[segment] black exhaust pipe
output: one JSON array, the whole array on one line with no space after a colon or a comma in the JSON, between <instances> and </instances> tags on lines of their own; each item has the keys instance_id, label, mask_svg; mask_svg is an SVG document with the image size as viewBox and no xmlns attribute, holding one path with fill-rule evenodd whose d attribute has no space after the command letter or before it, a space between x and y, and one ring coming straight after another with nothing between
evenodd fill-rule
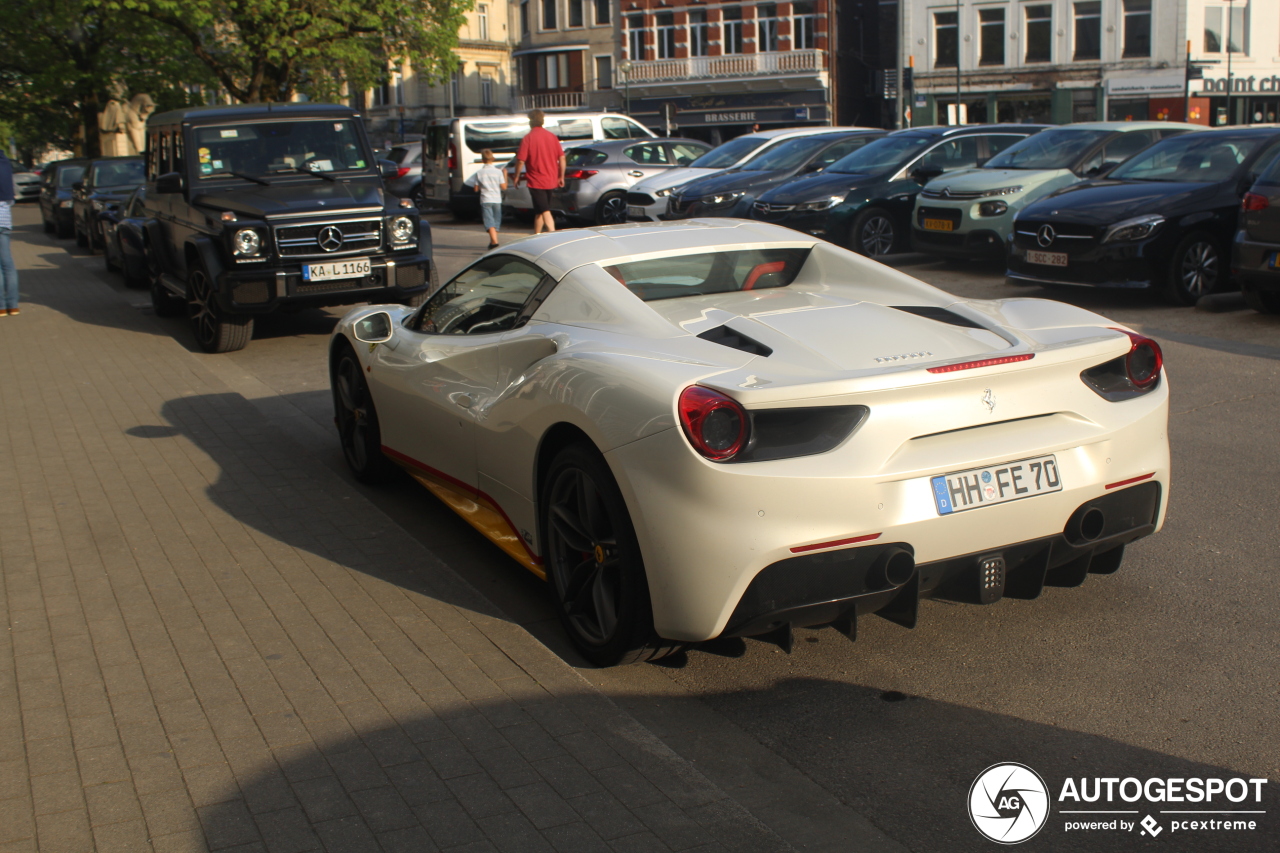
<instances>
[{"instance_id":1,"label":"black exhaust pipe","mask_svg":"<svg viewBox=\"0 0 1280 853\"><path fill-rule=\"evenodd\" d=\"M879 555L868 574L868 587L883 589L900 587L907 583L915 572L914 554L901 548L894 547L887 549Z\"/></svg>"},{"instance_id":2,"label":"black exhaust pipe","mask_svg":"<svg viewBox=\"0 0 1280 853\"><path fill-rule=\"evenodd\" d=\"M1069 521L1066 532L1070 540L1077 543L1093 542L1099 538L1105 530L1106 518L1102 510L1094 505L1076 513Z\"/></svg>"}]
</instances>

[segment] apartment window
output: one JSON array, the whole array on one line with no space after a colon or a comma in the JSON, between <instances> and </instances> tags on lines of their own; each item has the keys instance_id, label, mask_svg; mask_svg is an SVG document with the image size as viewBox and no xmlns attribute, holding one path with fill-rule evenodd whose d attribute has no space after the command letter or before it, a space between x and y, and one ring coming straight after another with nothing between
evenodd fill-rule
<instances>
[{"instance_id":1,"label":"apartment window","mask_svg":"<svg viewBox=\"0 0 1280 853\"><path fill-rule=\"evenodd\" d=\"M568 27L581 27L585 26L585 9L584 4L585 0L568 0Z\"/></svg>"},{"instance_id":2,"label":"apartment window","mask_svg":"<svg viewBox=\"0 0 1280 853\"><path fill-rule=\"evenodd\" d=\"M631 60L640 61L644 59L644 40L643 15L630 15L626 17L628 30L628 56Z\"/></svg>"},{"instance_id":3,"label":"apartment window","mask_svg":"<svg viewBox=\"0 0 1280 853\"><path fill-rule=\"evenodd\" d=\"M723 10L722 38L723 50L724 54L740 54L744 52L742 11L740 7L728 7Z\"/></svg>"},{"instance_id":4,"label":"apartment window","mask_svg":"<svg viewBox=\"0 0 1280 853\"><path fill-rule=\"evenodd\" d=\"M1101 56L1101 0L1087 0L1087 2L1074 2L1074 50L1073 59L1077 61L1098 60Z\"/></svg>"},{"instance_id":5,"label":"apartment window","mask_svg":"<svg viewBox=\"0 0 1280 853\"><path fill-rule=\"evenodd\" d=\"M812 49L815 45L815 39L814 35L816 16L814 2L795 2L793 6L793 26L792 49Z\"/></svg>"},{"instance_id":6,"label":"apartment window","mask_svg":"<svg viewBox=\"0 0 1280 853\"><path fill-rule=\"evenodd\" d=\"M596 25L607 25L611 23L611 6L612 0L595 0L594 4L595 10L595 21Z\"/></svg>"},{"instance_id":7,"label":"apartment window","mask_svg":"<svg viewBox=\"0 0 1280 853\"><path fill-rule=\"evenodd\" d=\"M557 28L557 0L542 0L542 27L545 31Z\"/></svg>"},{"instance_id":8,"label":"apartment window","mask_svg":"<svg viewBox=\"0 0 1280 853\"><path fill-rule=\"evenodd\" d=\"M553 90L567 88L569 84L569 55L565 53L549 53L537 55L535 59L535 87L540 90Z\"/></svg>"},{"instance_id":9,"label":"apartment window","mask_svg":"<svg viewBox=\"0 0 1280 853\"><path fill-rule=\"evenodd\" d=\"M689 12L690 55L697 57L709 55L710 30L707 20L707 13L703 10L693 10Z\"/></svg>"},{"instance_id":10,"label":"apartment window","mask_svg":"<svg viewBox=\"0 0 1280 853\"><path fill-rule=\"evenodd\" d=\"M1029 63L1051 61L1052 31L1052 6L1048 4L1039 4L1025 6L1026 36L1025 61Z\"/></svg>"},{"instance_id":11,"label":"apartment window","mask_svg":"<svg viewBox=\"0 0 1280 853\"><path fill-rule=\"evenodd\" d=\"M488 18L489 5L485 4L479 4L476 6L477 16L477 23L478 39L487 41L489 39Z\"/></svg>"},{"instance_id":12,"label":"apartment window","mask_svg":"<svg viewBox=\"0 0 1280 853\"><path fill-rule=\"evenodd\" d=\"M529 34L530 30L529 11L529 0L523 0L520 4L520 22L522 34Z\"/></svg>"},{"instance_id":13,"label":"apartment window","mask_svg":"<svg viewBox=\"0 0 1280 853\"><path fill-rule=\"evenodd\" d=\"M596 88L602 90L613 89L613 56L595 56L595 68Z\"/></svg>"},{"instance_id":14,"label":"apartment window","mask_svg":"<svg viewBox=\"0 0 1280 853\"><path fill-rule=\"evenodd\" d=\"M676 30L674 20L674 13L666 12L656 14L656 28L655 32L656 38L656 58L661 59L671 59L675 57L675 44Z\"/></svg>"},{"instance_id":15,"label":"apartment window","mask_svg":"<svg viewBox=\"0 0 1280 853\"><path fill-rule=\"evenodd\" d=\"M757 50L761 52L774 52L778 50L778 29L777 8L776 4L760 4L756 7L757 15Z\"/></svg>"},{"instance_id":16,"label":"apartment window","mask_svg":"<svg viewBox=\"0 0 1280 853\"><path fill-rule=\"evenodd\" d=\"M493 106L494 102L493 97L493 78L491 74L484 73L480 75L481 91L481 104L484 106Z\"/></svg>"},{"instance_id":17,"label":"apartment window","mask_svg":"<svg viewBox=\"0 0 1280 853\"><path fill-rule=\"evenodd\" d=\"M1005 61L1005 9L979 9L981 46L980 65L1003 65Z\"/></svg>"},{"instance_id":18,"label":"apartment window","mask_svg":"<svg viewBox=\"0 0 1280 853\"><path fill-rule=\"evenodd\" d=\"M1205 43L1204 52L1209 53L1221 53L1223 44L1229 41L1231 53L1247 53L1247 7L1243 6L1229 6L1230 16L1227 26L1224 27L1224 9L1220 7L1205 8Z\"/></svg>"},{"instance_id":19,"label":"apartment window","mask_svg":"<svg viewBox=\"0 0 1280 853\"><path fill-rule=\"evenodd\" d=\"M1149 57L1151 53L1151 22L1152 4L1151 0L1124 0L1123 6L1124 16L1124 24L1123 57Z\"/></svg>"},{"instance_id":20,"label":"apartment window","mask_svg":"<svg viewBox=\"0 0 1280 853\"><path fill-rule=\"evenodd\" d=\"M935 67L955 67L958 62L958 14L954 12L938 12L934 14L935 22Z\"/></svg>"},{"instance_id":21,"label":"apartment window","mask_svg":"<svg viewBox=\"0 0 1280 853\"><path fill-rule=\"evenodd\" d=\"M1223 40L1222 35L1222 8L1205 8L1204 40L1204 53L1221 53Z\"/></svg>"}]
</instances>

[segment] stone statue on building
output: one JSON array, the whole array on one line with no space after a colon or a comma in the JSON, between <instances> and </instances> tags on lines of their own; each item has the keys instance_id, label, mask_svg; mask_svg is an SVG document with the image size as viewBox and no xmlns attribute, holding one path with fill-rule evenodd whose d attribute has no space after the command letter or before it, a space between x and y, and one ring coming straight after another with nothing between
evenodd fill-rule
<instances>
[{"instance_id":1,"label":"stone statue on building","mask_svg":"<svg viewBox=\"0 0 1280 853\"><path fill-rule=\"evenodd\" d=\"M126 89L122 83L112 82L109 87L110 98L105 108L99 115L99 137L102 156L117 156L129 153L129 143L127 129L127 105L125 101Z\"/></svg>"},{"instance_id":2,"label":"stone statue on building","mask_svg":"<svg viewBox=\"0 0 1280 853\"><path fill-rule=\"evenodd\" d=\"M151 96L144 94L136 94L125 107L126 126L129 150L123 153L135 155L142 154L145 148L147 118L155 111L156 106Z\"/></svg>"}]
</instances>

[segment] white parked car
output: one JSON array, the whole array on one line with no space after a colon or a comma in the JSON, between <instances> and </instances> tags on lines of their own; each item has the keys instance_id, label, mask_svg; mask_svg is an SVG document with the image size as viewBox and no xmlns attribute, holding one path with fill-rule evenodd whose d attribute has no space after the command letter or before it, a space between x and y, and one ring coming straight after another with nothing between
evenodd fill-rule
<instances>
[{"instance_id":1,"label":"white parked car","mask_svg":"<svg viewBox=\"0 0 1280 853\"><path fill-rule=\"evenodd\" d=\"M489 253L462 271L418 308L370 305L342 319L331 341L331 374L341 445L357 477L376 481L397 463L528 570L548 580L566 630L584 656L599 665L656 657L685 643L723 636L771 636L788 647L793 626L833 625L852 636L858 617L874 613L913 626L921 597L988 603L1003 597L1034 598L1046 584L1072 586L1120 567L1126 545L1163 525L1169 480L1168 395L1158 344L1087 310L1040 299L964 300L847 250L785 228L753 221L712 219L584 229L530 237Z\"/></svg>"}]
</instances>

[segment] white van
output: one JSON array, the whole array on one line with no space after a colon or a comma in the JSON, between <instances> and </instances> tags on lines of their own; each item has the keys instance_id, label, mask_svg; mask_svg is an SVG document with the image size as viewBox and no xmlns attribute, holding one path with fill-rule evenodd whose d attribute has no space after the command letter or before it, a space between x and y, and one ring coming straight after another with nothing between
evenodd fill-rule
<instances>
[{"instance_id":1,"label":"white van","mask_svg":"<svg viewBox=\"0 0 1280 853\"><path fill-rule=\"evenodd\" d=\"M423 121L423 194L426 201L449 207L457 216L477 216L479 212L478 193L463 184L479 167L481 150L491 149L501 165L513 160L521 141L530 130L528 114L514 114L430 119ZM567 147L573 143L606 139L647 138L656 136L649 129L628 116L606 112L546 112L544 127L558 136ZM527 187L509 187L504 200L506 206L522 212L532 209Z\"/></svg>"}]
</instances>

